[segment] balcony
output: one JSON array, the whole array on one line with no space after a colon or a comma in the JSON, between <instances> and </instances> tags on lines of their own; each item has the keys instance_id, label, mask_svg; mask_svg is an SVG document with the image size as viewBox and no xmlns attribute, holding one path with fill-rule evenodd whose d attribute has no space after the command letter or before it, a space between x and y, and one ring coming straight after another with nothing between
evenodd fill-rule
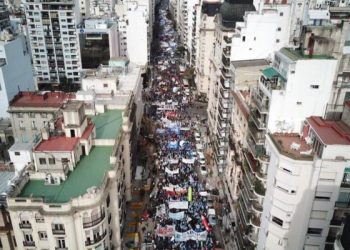
<instances>
[{"instance_id":1,"label":"balcony","mask_svg":"<svg viewBox=\"0 0 350 250\"><path fill-rule=\"evenodd\" d=\"M332 220L330 222L330 226L335 227L340 227L342 225L343 221L343 219L341 218L332 218Z\"/></svg>"},{"instance_id":2,"label":"balcony","mask_svg":"<svg viewBox=\"0 0 350 250\"><path fill-rule=\"evenodd\" d=\"M265 188L263 183L259 180L256 180L254 186L254 190L255 194L259 195L260 196L265 196L266 188Z\"/></svg>"},{"instance_id":3,"label":"balcony","mask_svg":"<svg viewBox=\"0 0 350 250\"><path fill-rule=\"evenodd\" d=\"M231 89L231 85L230 82L231 76L230 71L224 68L221 68L221 74L222 76L220 78L221 87L225 89L226 90L227 90Z\"/></svg>"},{"instance_id":4,"label":"balcony","mask_svg":"<svg viewBox=\"0 0 350 250\"><path fill-rule=\"evenodd\" d=\"M335 201L335 206L341 208L350 208L350 201L344 202L346 201L342 202L344 201L337 201L336 203Z\"/></svg>"},{"instance_id":5,"label":"balcony","mask_svg":"<svg viewBox=\"0 0 350 250\"><path fill-rule=\"evenodd\" d=\"M23 223L23 222L19 224L19 228L22 229L32 229L31 223Z\"/></svg>"},{"instance_id":6,"label":"balcony","mask_svg":"<svg viewBox=\"0 0 350 250\"><path fill-rule=\"evenodd\" d=\"M23 241L23 246L26 247L35 247L35 242L33 241Z\"/></svg>"},{"instance_id":7,"label":"balcony","mask_svg":"<svg viewBox=\"0 0 350 250\"><path fill-rule=\"evenodd\" d=\"M223 48L223 55L228 58L230 58L231 51L231 47L228 46L228 47Z\"/></svg>"},{"instance_id":8,"label":"balcony","mask_svg":"<svg viewBox=\"0 0 350 250\"><path fill-rule=\"evenodd\" d=\"M65 235L65 230L63 229L54 229L53 227L52 232L52 234L55 235Z\"/></svg>"},{"instance_id":9,"label":"balcony","mask_svg":"<svg viewBox=\"0 0 350 250\"><path fill-rule=\"evenodd\" d=\"M228 45L231 45L232 41L232 38L227 37L229 36L224 36L223 39Z\"/></svg>"},{"instance_id":10,"label":"balcony","mask_svg":"<svg viewBox=\"0 0 350 250\"><path fill-rule=\"evenodd\" d=\"M219 103L221 108L222 107L224 109L229 109L231 105L230 106L231 102L229 100L221 98L219 98Z\"/></svg>"},{"instance_id":11,"label":"balcony","mask_svg":"<svg viewBox=\"0 0 350 250\"><path fill-rule=\"evenodd\" d=\"M94 235L94 236L93 240L86 240L85 242L85 246L91 246L100 242L104 239L107 234L107 230L106 230L102 233L104 234L98 235Z\"/></svg>"},{"instance_id":12,"label":"balcony","mask_svg":"<svg viewBox=\"0 0 350 250\"><path fill-rule=\"evenodd\" d=\"M264 154L264 146L262 145L256 145L256 144L251 137L248 136L247 140L248 146L248 148L255 159L257 159L262 155Z\"/></svg>"},{"instance_id":13,"label":"balcony","mask_svg":"<svg viewBox=\"0 0 350 250\"><path fill-rule=\"evenodd\" d=\"M103 221L105 217L105 213L104 210L99 216L98 214L97 218L92 218L94 217L88 218L84 218L83 224L83 228L87 228L92 227L98 224L102 221Z\"/></svg>"},{"instance_id":14,"label":"balcony","mask_svg":"<svg viewBox=\"0 0 350 250\"><path fill-rule=\"evenodd\" d=\"M266 181L265 180L267 176L266 174L262 172L260 164L257 160L255 160L252 154L248 152L245 151L244 154L244 156L250 168L251 172L253 172L258 179L262 180Z\"/></svg>"},{"instance_id":15,"label":"balcony","mask_svg":"<svg viewBox=\"0 0 350 250\"><path fill-rule=\"evenodd\" d=\"M230 59L223 56L222 57L222 65L225 67L223 68L230 69Z\"/></svg>"},{"instance_id":16,"label":"balcony","mask_svg":"<svg viewBox=\"0 0 350 250\"><path fill-rule=\"evenodd\" d=\"M222 98L227 99L229 98L229 92L226 90L220 89L220 93Z\"/></svg>"},{"instance_id":17,"label":"balcony","mask_svg":"<svg viewBox=\"0 0 350 250\"><path fill-rule=\"evenodd\" d=\"M264 120L258 112L257 110L251 109L250 113L250 117L249 117L255 124L258 129L264 129L266 128L266 124Z\"/></svg>"},{"instance_id":18,"label":"balcony","mask_svg":"<svg viewBox=\"0 0 350 250\"><path fill-rule=\"evenodd\" d=\"M259 130L255 124L251 119L248 123L248 125L249 131L253 139L256 144L263 144L265 140L265 134L264 130Z\"/></svg>"},{"instance_id":19,"label":"balcony","mask_svg":"<svg viewBox=\"0 0 350 250\"><path fill-rule=\"evenodd\" d=\"M252 93L252 100L254 104L258 109L260 112L261 113L268 113L269 103L268 98L266 97L261 97L263 96L259 95L258 90L253 90Z\"/></svg>"}]
</instances>

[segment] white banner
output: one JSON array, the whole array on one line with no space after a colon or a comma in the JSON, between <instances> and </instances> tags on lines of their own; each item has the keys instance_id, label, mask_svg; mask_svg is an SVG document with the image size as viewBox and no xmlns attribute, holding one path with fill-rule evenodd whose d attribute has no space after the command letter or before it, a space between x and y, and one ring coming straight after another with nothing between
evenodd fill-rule
<instances>
[{"instance_id":1,"label":"white banner","mask_svg":"<svg viewBox=\"0 0 350 250\"><path fill-rule=\"evenodd\" d=\"M169 212L169 218L170 218L174 220L181 220L183 219L185 214L184 215L184 211L175 213Z\"/></svg>"},{"instance_id":2,"label":"white banner","mask_svg":"<svg viewBox=\"0 0 350 250\"><path fill-rule=\"evenodd\" d=\"M194 164L195 160L194 158L189 159L183 158L182 157L182 162L186 164Z\"/></svg>"},{"instance_id":3,"label":"white banner","mask_svg":"<svg viewBox=\"0 0 350 250\"><path fill-rule=\"evenodd\" d=\"M176 209L188 209L188 201L172 201L174 202L169 202L169 209L175 208Z\"/></svg>"},{"instance_id":4,"label":"white banner","mask_svg":"<svg viewBox=\"0 0 350 250\"><path fill-rule=\"evenodd\" d=\"M170 169L166 167L165 170L165 172L171 175L175 174L179 174L179 169L174 170L170 170Z\"/></svg>"},{"instance_id":5,"label":"white banner","mask_svg":"<svg viewBox=\"0 0 350 250\"><path fill-rule=\"evenodd\" d=\"M193 230L188 230L190 231L182 232L183 233L175 231L175 241L179 242L184 241L192 240L195 241L205 241L207 237L207 231L200 232L196 232Z\"/></svg>"}]
</instances>

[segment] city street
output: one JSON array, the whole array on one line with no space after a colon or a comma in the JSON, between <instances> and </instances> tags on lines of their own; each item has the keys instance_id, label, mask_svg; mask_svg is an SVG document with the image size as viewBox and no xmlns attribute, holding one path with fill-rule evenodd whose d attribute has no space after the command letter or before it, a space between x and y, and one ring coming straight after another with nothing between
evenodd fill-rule
<instances>
[{"instance_id":1,"label":"city street","mask_svg":"<svg viewBox=\"0 0 350 250\"><path fill-rule=\"evenodd\" d=\"M211 160L207 153L207 104L195 101L190 83L182 77L187 69L183 59L176 54L178 45L176 33L173 27L173 22L167 18L167 5L163 2L160 7L158 20L160 29L155 39L159 39L159 47L153 55L153 63L151 77L152 81L148 89L144 92L145 112L138 152L138 165L134 174L133 189L133 200L128 204L126 224L124 231L124 247L128 249L141 246L141 249L215 249L224 248L221 226L221 205L218 188L219 180Z\"/></svg>"}]
</instances>

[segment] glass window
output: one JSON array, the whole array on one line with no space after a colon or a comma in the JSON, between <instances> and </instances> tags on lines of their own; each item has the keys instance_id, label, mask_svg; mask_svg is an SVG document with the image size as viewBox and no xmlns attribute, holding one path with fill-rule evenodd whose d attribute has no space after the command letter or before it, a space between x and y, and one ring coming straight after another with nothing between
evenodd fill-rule
<instances>
[{"instance_id":1,"label":"glass window","mask_svg":"<svg viewBox=\"0 0 350 250\"><path fill-rule=\"evenodd\" d=\"M54 165L55 163L55 158L49 158L49 163L50 165Z\"/></svg>"},{"instance_id":2,"label":"glass window","mask_svg":"<svg viewBox=\"0 0 350 250\"><path fill-rule=\"evenodd\" d=\"M322 229L320 228L308 228L307 234L317 235L321 235L322 231Z\"/></svg>"},{"instance_id":3,"label":"glass window","mask_svg":"<svg viewBox=\"0 0 350 250\"><path fill-rule=\"evenodd\" d=\"M41 165L45 165L46 163L46 159L44 158L39 158L39 162Z\"/></svg>"}]
</instances>

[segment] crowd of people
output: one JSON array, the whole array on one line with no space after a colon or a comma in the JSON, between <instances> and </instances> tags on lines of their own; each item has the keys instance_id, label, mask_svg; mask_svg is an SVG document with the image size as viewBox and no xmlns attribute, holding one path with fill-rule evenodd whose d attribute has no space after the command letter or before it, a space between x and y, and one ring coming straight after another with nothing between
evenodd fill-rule
<instances>
[{"instance_id":1,"label":"crowd of people","mask_svg":"<svg viewBox=\"0 0 350 250\"><path fill-rule=\"evenodd\" d=\"M194 121L188 111L192 101L190 86L182 77L185 66L180 58L176 58L177 44L176 34L173 23L168 17L168 12L165 8L161 8L159 14L159 22L160 28L159 37L160 41L159 54L156 58L154 65L155 77L147 98L148 102L152 103L152 108L146 112L150 119L156 124L154 139L157 150L155 164L157 178L150 196L150 204L147 219L153 219L156 223L153 240L156 249L178 249L182 250L193 249L215 249L215 238L212 224L210 223L208 211L213 209L208 202L209 196L211 195L199 178L196 168L199 164L195 154Z\"/></svg>"}]
</instances>

